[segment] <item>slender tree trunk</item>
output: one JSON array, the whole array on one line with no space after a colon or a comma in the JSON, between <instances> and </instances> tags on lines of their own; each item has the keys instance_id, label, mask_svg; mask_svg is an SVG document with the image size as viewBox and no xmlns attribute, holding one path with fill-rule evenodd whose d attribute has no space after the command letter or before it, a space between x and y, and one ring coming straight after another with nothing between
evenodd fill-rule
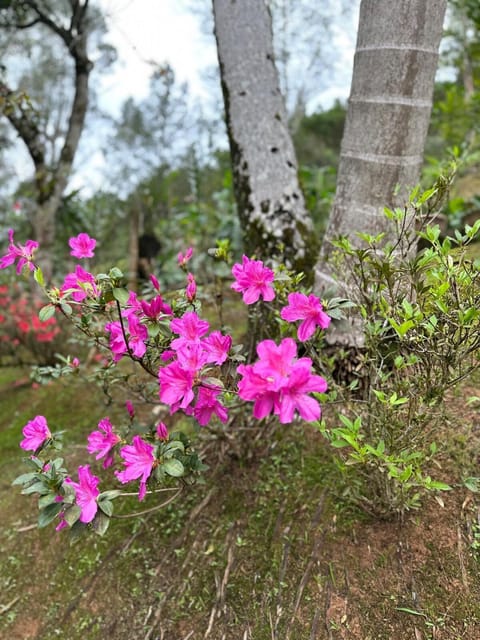
<instances>
[{"instance_id":1,"label":"slender tree trunk","mask_svg":"<svg viewBox=\"0 0 480 640\"><path fill-rule=\"evenodd\" d=\"M355 232L374 234L393 231L383 213L384 207L403 207L408 200L409 190L418 183L423 159L424 146L430 119L435 75L446 4L446 0L362 0L351 90L344 134L342 142L336 194L315 275L316 289L320 292L337 287L340 279L329 262L332 249L332 240L339 235L348 236L354 244L359 244ZM352 337L347 335L344 341L348 343Z\"/></svg>"},{"instance_id":2,"label":"slender tree trunk","mask_svg":"<svg viewBox=\"0 0 480 640\"><path fill-rule=\"evenodd\" d=\"M46 281L51 281L53 267L53 258L52 251L55 239L56 219L57 212L61 205L63 196L71 174L74 160L84 126L88 107L88 90L89 75L93 66L87 55L87 40L86 33L80 33L70 46L70 52L75 61L74 95L71 108L67 131L57 164L51 172L50 184L37 193L37 212L34 222L34 226L36 238L40 245L39 261Z\"/></svg>"},{"instance_id":3,"label":"slender tree trunk","mask_svg":"<svg viewBox=\"0 0 480 640\"><path fill-rule=\"evenodd\" d=\"M279 81L273 53L271 17L265 0L213 0L216 38L232 163L235 195L244 236L245 249L249 254L278 263L282 262L293 268L311 273L316 250L312 225L298 181L296 156L288 128L286 110L279 86Z\"/></svg>"},{"instance_id":4,"label":"slender tree trunk","mask_svg":"<svg viewBox=\"0 0 480 640\"><path fill-rule=\"evenodd\" d=\"M0 81L0 99L4 100L7 108L3 107L3 113L9 121L25 144L32 160L35 172L35 188L36 210L33 222L35 237L40 245L37 261L43 272L46 283L51 280L53 268L53 248L55 237L55 219L72 170L74 159L84 125L88 106L88 89L89 75L93 65L89 59L87 50L88 16L88 8L89 0L71 2L71 11L69 28L65 28L41 1L34 0L20 0L18 8L25 12L25 23L20 18L9 26L12 28L25 29L38 23L43 24L53 35L61 40L74 63L74 93L71 106L66 134L58 158L47 166L45 142L45 132L40 131L35 114L28 104L24 104L23 99L15 100L15 93L4 83ZM33 19L29 22L29 12L31 10Z\"/></svg>"}]
</instances>

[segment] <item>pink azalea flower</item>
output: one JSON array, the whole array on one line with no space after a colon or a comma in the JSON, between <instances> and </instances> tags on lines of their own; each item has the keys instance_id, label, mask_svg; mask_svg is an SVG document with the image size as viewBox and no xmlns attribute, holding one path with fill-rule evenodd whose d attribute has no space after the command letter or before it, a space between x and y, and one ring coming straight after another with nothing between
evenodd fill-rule
<instances>
[{"instance_id":1,"label":"pink azalea flower","mask_svg":"<svg viewBox=\"0 0 480 640\"><path fill-rule=\"evenodd\" d=\"M148 339L148 331L146 326L140 323L139 319L135 316L129 316L128 321L128 331L129 335L128 344L131 351L137 358L142 358L146 351L146 345L145 343Z\"/></svg>"},{"instance_id":2,"label":"pink azalea flower","mask_svg":"<svg viewBox=\"0 0 480 640\"><path fill-rule=\"evenodd\" d=\"M193 413L200 425L205 426L210 420L213 414L217 415L222 423L226 423L228 419L228 414L227 409L216 399L221 392L221 389L217 387L207 387L201 386L198 391L198 399Z\"/></svg>"},{"instance_id":3,"label":"pink azalea flower","mask_svg":"<svg viewBox=\"0 0 480 640\"><path fill-rule=\"evenodd\" d=\"M230 350L232 343L232 339L230 335L225 336L219 331L213 331L208 337L203 340L202 344L207 354L209 362L220 365L227 359L229 350Z\"/></svg>"},{"instance_id":4,"label":"pink azalea flower","mask_svg":"<svg viewBox=\"0 0 480 640\"><path fill-rule=\"evenodd\" d=\"M162 440L167 440L168 438L168 429L166 425L162 422L160 422L157 426L156 433L157 437Z\"/></svg>"},{"instance_id":5,"label":"pink azalea flower","mask_svg":"<svg viewBox=\"0 0 480 640\"><path fill-rule=\"evenodd\" d=\"M270 390L278 391L287 384L288 378L292 369L292 363L297 354L297 347L295 341L290 338L286 338L277 346L273 340L264 340L257 345L257 352L259 359L255 366L255 372L263 376L269 383Z\"/></svg>"},{"instance_id":6,"label":"pink azalea flower","mask_svg":"<svg viewBox=\"0 0 480 640\"><path fill-rule=\"evenodd\" d=\"M238 384L238 391L239 397L245 400L254 402L253 415L256 419L260 420L267 416L276 408L278 402L279 392L271 390L271 383L265 378L255 372L254 365L239 365L237 371L242 377Z\"/></svg>"},{"instance_id":7,"label":"pink azalea flower","mask_svg":"<svg viewBox=\"0 0 480 640\"><path fill-rule=\"evenodd\" d=\"M194 398L193 386L194 382L194 371L182 369L184 368L176 361L159 369L160 393L160 400L171 407L171 413L175 412L178 408L185 409L190 405Z\"/></svg>"},{"instance_id":8,"label":"pink azalea flower","mask_svg":"<svg viewBox=\"0 0 480 640\"><path fill-rule=\"evenodd\" d=\"M118 362L124 354L128 352L127 346L124 337L121 325L119 321L114 321L105 325L105 330L110 334L109 343L110 348L113 354L113 361Z\"/></svg>"},{"instance_id":9,"label":"pink azalea flower","mask_svg":"<svg viewBox=\"0 0 480 640\"><path fill-rule=\"evenodd\" d=\"M122 310L122 317L128 318L130 315L135 314L142 315L142 307L141 303L138 299L136 292L130 290L129 297L126 304L126 308Z\"/></svg>"},{"instance_id":10,"label":"pink azalea flower","mask_svg":"<svg viewBox=\"0 0 480 640\"><path fill-rule=\"evenodd\" d=\"M193 275L194 274L188 273L188 283L186 289L186 297L188 301L192 303L195 300L197 291L197 287L195 279Z\"/></svg>"},{"instance_id":11,"label":"pink azalea flower","mask_svg":"<svg viewBox=\"0 0 480 640\"><path fill-rule=\"evenodd\" d=\"M63 529L68 527L68 524L64 516L64 512L60 512L59 517L60 521L59 522L55 528L55 531L58 532L62 530Z\"/></svg>"},{"instance_id":12,"label":"pink azalea flower","mask_svg":"<svg viewBox=\"0 0 480 640\"><path fill-rule=\"evenodd\" d=\"M307 422L318 420L321 414L320 406L317 400L307 394L314 392L324 392L327 388L327 383L322 377L312 374L312 361L308 358L296 359L296 345L292 339L288 338L283 340L278 346L271 340L262 341L257 347L259 360L252 365L241 365L236 369L242 377L238 385L238 392L240 397L245 400L254 401L253 415L259 420L272 413L278 415L281 423L289 423L293 421L296 412Z\"/></svg>"},{"instance_id":13,"label":"pink azalea flower","mask_svg":"<svg viewBox=\"0 0 480 640\"><path fill-rule=\"evenodd\" d=\"M312 336L319 325L324 330L330 325L330 317L324 312L320 301L316 296L312 294L308 296L298 292L289 294L288 299L288 305L282 309L280 314L283 319L289 322L293 322L297 320L303 320L298 329L298 339L303 343Z\"/></svg>"},{"instance_id":14,"label":"pink azalea flower","mask_svg":"<svg viewBox=\"0 0 480 640\"><path fill-rule=\"evenodd\" d=\"M11 228L8 232L9 244L7 252L0 260L0 269L3 269L13 264L18 259L16 271L19 275L26 263L31 272L36 268L33 262L33 253L39 246L38 242L31 240L26 241L25 245L14 245L14 232Z\"/></svg>"},{"instance_id":15,"label":"pink azalea flower","mask_svg":"<svg viewBox=\"0 0 480 640\"><path fill-rule=\"evenodd\" d=\"M130 400L127 400L125 404L126 408L127 411L131 420L133 420L134 416L135 416L135 412L133 404Z\"/></svg>"},{"instance_id":16,"label":"pink azalea flower","mask_svg":"<svg viewBox=\"0 0 480 640\"><path fill-rule=\"evenodd\" d=\"M121 448L120 455L124 459L125 468L122 472L116 471L115 474L118 480L124 484L136 479L140 478L139 497L140 502L145 497L146 491L146 483L152 471L155 460L153 453L154 447L150 444L144 441L139 435L133 436L132 445L127 445Z\"/></svg>"},{"instance_id":17,"label":"pink azalea flower","mask_svg":"<svg viewBox=\"0 0 480 640\"><path fill-rule=\"evenodd\" d=\"M176 352L177 360L183 369L192 371L193 373L197 373L208 361L208 356L202 345L198 343L185 343Z\"/></svg>"},{"instance_id":18,"label":"pink azalea flower","mask_svg":"<svg viewBox=\"0 0 480 640\"><path fill-rule=\"evenodd\" d=\"M321 409L317 400L308 395L311 392L317 392L322 393L327 390L327 383L322 377L311 373L311 360L308 358L303 358L294 363L287 385L282 389L279 407L277 412L281 423L285 424L293 422L295 410L297 411L302 419L308 422L317 421L321 415Z\"/></svg>"},{"instance_id":19,"label":"pink azalea flower","mask_svg":"<svg viewBox=\"0 0 480 640\"><path fill-rule=\"evenodd\" d=\"M162 316L168 315L169 316L173 315L173 311L169 305L163 301L162 297L158 295L148 302L146 301L140 301L141 310L146 317L152 320L158 320Z\"/></svg>"},{"instance_id":20,"label":"pink azalea flower","mask_svg":"<svg viewBox=\"0 0 480 640\"><path fill-rule=\"evenodd\" d=\"M94 251L97 241L85 233L81 233L75 237L71 237L69 240L69 245L71 249L70 255L79 259L84 258L90 258L94 257Z\"/></svg>"},{"instance_id":21,"label":"pink azalea flower","mask_svg":"<svg viewBox=\"0 0 480 640\"><path fill-rule=\"evenodd\" d=\"M160 357L163 362L167 362L175 358L177 354L175 350L170 349L166 349L161 355Z\"/></svg>"},{"instance_id":22,"label":"pink azalea flower","mask_svg":"<svg viewBox=\"0 0 480 640\"><path fill-rule=\"evenodd\" d=\"M74 357L71 362L70 366L73 368L78 368L80 365L80 361L78 357Z\"/></svg>"},{"instance_id":23,"label":"pink azalea flower","mask_svg":"<svg viewBox=\"0 0 480 640\"><path fill-rule=\"evenodd\" d=\"M35 451L45 443L45 441L52 437L45 416L38 415L24 426L22 431L24 438L20 443L21 448L28 451Z\"/></svg>"},{"instance_id":24,"label":"pink azalea flower","mask_svg":"<svg viewBox=\"0 0 480 640\"><path fill-rule=\"evenodd\" d=\"M121 323L117 321L105 324L105 330L110 334L110 338L109 342L113 357L114 362L118 362L122 357L130 349L133 355L140 359L146 353L146 346L145 342L148 338L148 331L146 327L142 325L135 315L129 315L127 332L128 347L127 349Z\"/></svg>"},{"instance_id":25,"label":"pink azalea flower","mask_svg":"<svg viewBox=\"0 0 480 640\"><path fill-rule=\"evenodd\" d=\"M180 337L171 342L171 347L174 349L179 349L184 345L190 343L196 343L200 342L201 337L207 333L209 329L209 325L207 321L200 319L198 315L193 311L184 313L183 318L176 318L171 321L170 326L172 332L180 335Z\"/></svg>"},{"instance_id":26,"label":"pink azalea flower","mask_svg":"<svg viewBox=\"0 0 480 640\"><path fill-rule=\"evenodd\" d=\"M96 500L100 492L98 491L99 478L91 474L89 464L83 466L79 466L78 471L79 483L74 482L69 478L65 479L65 483L73 488L75 492L77 505L81 508L81 512L79 520L84 523L88 523L92 521L96 514L98 507Z\"/></svg>"},{"instance_id":27,"label":"pink azalea flower","mask_svg":"<svg viewBox=\"0 0 480 640\"><path fill-rule=\"evenodd\" d=\"M154 276L156 275L151 274L150 276L150 280L154 288L159 292L160 292L160 287L158 279Z\"/></svg>"},{"instance_id":28,"label":"pink azalea flower","mask_svg":"<svg viewBox=\"0 0 480 640\"><path fill-rule=\"evenodd\" d=\"M108 417L101 420L98 424L99 430L89 434L88 439L87 451L91 454L98 452L95 459L98 460L105 456L103 468L107 468L113 464L113 456L112 449L121 439L118 435L113 432L113 427Z\"/></svg>"},{"instance_id":29,"label":"pink azalea flower","mask_svg":"<svg viewBox=\"0 0 480 640\"><path fill-rule=\"evenodd\" d=\"M250 260L245 254L242 258L242 264L236 263L232 268L232 273L236 281L231 286L232 289L243 294L243 302L248 305L256 303L262 295L264 301L271 301L275 298L275 293L270 283L274 281L274 272L270 269L264 266L264 262L257 260Z\"/></svg>"},{"instance_id":30,"label":"pink azalea flower","mask_svg":"<svg viewBox=\"0 0 480 640\"><path fill-rule=\"evenodd\" d=\"M179 252L177 257L178 265L183 268L185 267L187 263L191 258L193 254L193 249L194 248L190 247L186 250L186 252L184 256L181 252Z\"/></svg>"},{"instance_id":31,"label":"pink azalea flower","mask_svg":"<svg viewBox=\"0 0 480 640\"><path fill-rule=\"evenodd\" d=\"M79 265L77 265L74 273L68 273L60 290L63 292L69 291L73 300L77 302L81 302L88 297L98 297L99 291L96 285L95 277L90 273L86 271Z\"/></svg>"}]
</instances>

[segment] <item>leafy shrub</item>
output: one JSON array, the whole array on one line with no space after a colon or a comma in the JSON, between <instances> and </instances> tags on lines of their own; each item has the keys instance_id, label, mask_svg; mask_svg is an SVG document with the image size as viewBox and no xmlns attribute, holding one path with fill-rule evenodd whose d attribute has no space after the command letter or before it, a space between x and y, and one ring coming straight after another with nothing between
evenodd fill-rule
<instances>
[{"instance_id":1,"label":"leafy shrub","mask_svg":"<svg viewBox=\"0 0 480 640\"><path fill-rule=\"evenodd\" d=\"M358 376L350 386L350 392L339 389L346 402L339 416L340 426L332 427L322 424L320 430L339 452L339 463L348 476L348 491L358 503L375 516L388 517L419 506L422 493L426 490L447 490L449 485L431 478L432 461L437 451L446 408L445 393L480 366L480 261L469 259L467 249L480 230L480 221L449 238L441 239L438 224L418 230L426 203L436 194L434 188L420 196L415 192L406 210L385 210L385 214L397 231L393 240L386 240L384 234L373 235L359 234L359 242L340 237L336 243L337 272L345 274L355 307L350 310L348 330L364 336L359 356ZM414 250L418 235L426 242L427 247L417 254Z\"/></svg>"}]
</instances>

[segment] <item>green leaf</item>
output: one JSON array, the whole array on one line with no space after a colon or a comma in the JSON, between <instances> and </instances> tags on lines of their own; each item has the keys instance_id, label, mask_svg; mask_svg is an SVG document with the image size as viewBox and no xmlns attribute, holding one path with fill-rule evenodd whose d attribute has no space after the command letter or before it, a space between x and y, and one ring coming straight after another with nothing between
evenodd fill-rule
<instances>
[{"instance_id":1,"label":"green leaf","mask_svg":"<svg viewBox=\"0 0 480 640\"><path fill-rule=\"evenodd\" d=\"M428 484L428 488L431 489L442 491L448 491L452 489L453 488L449 485L443 482L439 481L430 481Z\"/></svg>"},{"instance_id":2,"label":"green leaf","mask_svg":"<svg viewBox=\"0 0 480 640\"><path fill-rule=\"evenodd\" d=\"M72 526L69 531L70 543L73 544L77 542L88 530L85 524L77 520Z\"/></svg>"},{"instance_id":3,"label":"green leaf","mask_svg":"<svg viewBox=\"0 0 480 640\"><path fill-rule=\"evenodd\" d=\"M113 280L120 280L122 279L124 274L123 273L119 268L115 267L113 267L109 272L108 277Z\"/></svg>"},{"instance_id":4,"label":"green leaf","mask_svg":"<svg viewBox=\"0 0 480 640\"><path fill-rule=\"evenodd\" d=\"M395 391L389 399L389 404L393 406L396 406L404 404L408 402L408 398L404 397L400 397L400 399L397 395Z\"/></svg>"},{"instance_id":5,"label":"green leaf","mask_svg":"<svg viewBox=\"0 0 480 640\"><path fill-rule=\"evenodd\" d=\"M160 332L161 329L159 325L151 323L147 325L149 337L152 339L156 337Z\"/></svg>"},{"instance_id":6,"label":"green leaf","mask_svg":"<svg viewBox=\"0 0 480 640\"><path fill-rule=\"evenodd\" d=\"M330 442L331 446L335 447L336 448L342 448L350 445L349 444L349 443L344 440L334 440Z\"/></svg>"},{"instance_id":7,"label":"green leaf","mask_svg":"<svg viewBox=\"0 0 480 640\"><path fill-rule=\"evenodd\" d=\"M60 503L56 503L46 506L40 513L38 519L38 525L41 529L46 526L52 522L62 509L63 505Z\"/></svg>"},{"instance_id":8,"label":"green leaf","mask_svg":"<svg viewBox=\"0 0 480 640\"><path fill-rule=\"evenodd\" d=\"M182 451L182 454L185 450L185 446L181 441L177 440L171 440L165 447L164 451L167 452L172 452L176 450L178 450Z\"/></svg>"},{"instance_id":9,"label":"green leaf","mask_svg":"<svg viewBox=\"0 0 480 640\"><path fill-rule=\"evenodd\" d=\"M480 492L480 478L478 477L469 477L464 480L464 486L471 491L475 493L476 493Z\"/></svg>"},{"instance_id":10,"label":"green leaf","mask_svg":"<svg viewBox=\"0 0 480 640\"><path fill-rule=\"evenodd\" d=\"M68 316L72 315L73 311L71 305L65 302L61 302L60 305L61 308L63 312L66 316Z\"/></svg>"},{"instance_id":11,"label":"green leaf","mask_svg":"<svg viewBox=\"0 0 480 640\"><path fill-rule=\"evenodd\" d=\"M39 319L41 322L45 322L54 316L55 312L55 306L51 304L45 306L40 309L38 315Z\"/></svg>"},{"instance_id":12,"label":"green leaf","mask_svg":"<svg viewBox=\"0 0 480 640\"><path fill-rule=\"evenodd\" d=\"M407 320L399 325L396 321L389 317L388 321L399 337L403 337L415 324L413 320Z\"/></svg>"},{"instance_id":13,"label":"green leaf","mask_svg":"<svg viewBox=\"0 0 480 640\"><path fill-rule=\"evenodd\" d=\"M413 469L411 465L409 465L403 470L399 476L399 480L402 482L407 482L410 478L413 472Z\"/></svg>"},{"instance_id":14,"label":"green leaf","mask_svg":"<svg viewBox=\"0 0 480 640\"><path fill-rule=\"evenodd\" d=\"M50 493L41 497L40 496L38 503L39 509L43 509L53 503L60 504L56 502L57 495L54 493Z\"/></svg>"},{"instance_id":15,"label":"green leaf","mask_svg":"<svg viewBox=\"0 0 480 640\"><path fill-rule=\"evenodd\" d=\"M373 389L372 390L373 392L377 398L380 402L384 403L386 402L386 398L385 393L379 390Z\"/></svg>"},{"instance_id":16,"label":"green leaf","mask_svg":"<svg viewBox=\"0 0 480 640\"><path fill-rule=\"evenodd\" d=\"M223 382L219 379L218 378L209 376L209 377L204 378L202 381L206 386L210 386L216 388L222 389L225 387L224 386Z\"/></svg>"},{"instance_id":17,"label":"green leaf","mask_svg":"<svg viewBox=\"0 0 480 640\"><path fill-rule=\"evenodd\" d=\"M34 278L37 283L42 287L46 284L45 283L42 271L39 266L37 267L34 272Z\"/></svg>"},{"instance_id":18,"label":"green leaf","mask_svg":"<svg viewBox=\"0 0 480 640\"><path fill-rule=\"evenodd\" d=\"M60 457L59 458L55 458L51 463L51 466L55 468L57 471L60 470L64 462L64 459Z\"/></svg>"},{"instance_id":19,"label":"green leaf","mask_svg":"<svg viewBox=\"0 0 480 640\"><path fill-rule=\"evenodd\" d=\"M37 472L29 472L27 473L21 474L21 475L15 478L12 482L12 486L17 485L24 484L32 480L37 477Z\"/></svg>"},{"instance_id":20,"label":"green leaf","mask_svg":"<svg viewBox=\"0 0 480 640\"><path fill-rule=\"evenodd\" d=\"M73 526L78 520L81 514L81 509L77 505L73 505L65 510L64 517L65 521L67 522L69 526Z\"/></svg>"},{"instance_id":21,"label":"green leaf","mask_svg":"<svg viewBox=\"0 0 480 640\"><path fill-rule=\"evenodd\" d=\"M404 364L405 362L403 356L399 355L397 356L396 356L394 360L394 364L396 368L401 368Z\"/></svg>"},{"instance_id":22,"label":"green leaf","mask_svg":"<svg viewBox=\"0 0 480 640\"><path fill-rule=\"evenodd\" d=\"M343 424L349 429L353 429L354 425L353 423L348 417L344 415L339 413L338 416L338 417Z\"/></svg>"},{"instance_id":23,"label":"green leaf","mask_svg":"<svg viewBox=\"0 0 480 640\"><path fill-rule=\"evenodd\" d=\"M106 532L110 523L110 518L101 511L97 511L95 518L92 523L93 530L99 535L103 536Z\"/></svg>"},{"instance_id":24,"label":"green leaf","mask_svg":"<svg viewBox=\"0 0 480 640\"><path fill-rule=\"evenodd\" d=\"M125 305L127 302L129 298L129 293L127 289L123 288L113 288L112 292L114 297L120 304Z\"/></svg>"},{"instance_id":25,"label":"green leaf","mask_svg":"<svg viewBox=\"0 0 480 640\"><path fill-rule=\"evenodd\" d=\"M165 461L163 467L167 474L173 477L181 477L184 473L184 466L180 461L175 458L170 458Z\"/></svg>"},{"instance_id":26,"label":"green leaf","mask_svg":"<svg viewBox=\"0 0 480 640\"><path fill-rule=\"evenodd\" d=\"M104 500L104 499L108 500L112 500L119 496L123 493L121 490L108 490L99 494L98 499L98 501Z\"/></svg>"},{"instance_id":27,"label":"green leaf","mask_svg":"<svg viewBox=\"0 0 480 640\"><path fill-rule=\"evenodd\" d=\"M106 499L102 499L104 500L98 500L98 506L104 514L108 516L109 517L111 517L113 513L113 504L110 500Z\"/></svg>"},{"instance_id":28,"label":"green leaf","mask_svg":"<svg viewBox=\"0 0 480 640\"><path fill-rule=\"evenodd\" d=\"M34 493L38 493L41 495L45 495L48 491L48 490L44 482L39 480L28 487L24 488L21 493L24 495L28 495Z\"/></svg>"},{"instance_id":29,"label":"green leaf","mask_svg":"<svg viewBox=\"0 0 480 640\"><path fill-rule=\"evenodd\" d=\"M423 204L427 201L438 191L438 187L432 187L421 194L418 199L418 204Z\"/></svg>"}]
</instances>

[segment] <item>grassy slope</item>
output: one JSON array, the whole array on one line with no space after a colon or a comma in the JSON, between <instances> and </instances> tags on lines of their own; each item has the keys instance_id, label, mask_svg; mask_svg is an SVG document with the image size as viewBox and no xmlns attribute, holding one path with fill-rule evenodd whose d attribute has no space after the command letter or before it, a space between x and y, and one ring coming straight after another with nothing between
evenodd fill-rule
<instances>
[{"instance_id":1,"label":"grassy slope","mask_svg":"<svg viewBox=\"0 0 480 640\"><path fill-rule=\"evenodd\" d=\"M76 424L67 441L67 452L79 461L86 434L105 413L101 396L96 397L97 416L81 400L93 391L80 383L66 387L57 384L35 390L28 386L12 386L12 374L2 372L0 400L0 467L2 474L0 489L0 636L19 640L56 638L91 640L104 636L114 640L201 639L307 640L314 639L388 640L405 638L477 640L480 636L479 561L475 540L480 533L476 496L460 487L446 495L444 509L431 499L424 511L412 515L404 525L371 522L348 507L338 494L338 477L319 436L309 428L282 428L270 443L259 444L256 457L246 465L228 457L218 464L214 459L208 484L196 488L173 507L138 520L116 520L104 540L92 535L70 547L65 532L56 535L53 530L23 529L36 521L34 500L19 495L18 487L10 488L10 481L21 469L18 442L22 425L35 414L44 413L56 428ZM451 427L449 456L445 457L444 472L464 466L466 474L475 471L479 438L469 428L478 421L478 411L466 413L462 393L452 400L465 417ZM139 506L133 498L131 508Z\"/></svg>"}]
</instances>

